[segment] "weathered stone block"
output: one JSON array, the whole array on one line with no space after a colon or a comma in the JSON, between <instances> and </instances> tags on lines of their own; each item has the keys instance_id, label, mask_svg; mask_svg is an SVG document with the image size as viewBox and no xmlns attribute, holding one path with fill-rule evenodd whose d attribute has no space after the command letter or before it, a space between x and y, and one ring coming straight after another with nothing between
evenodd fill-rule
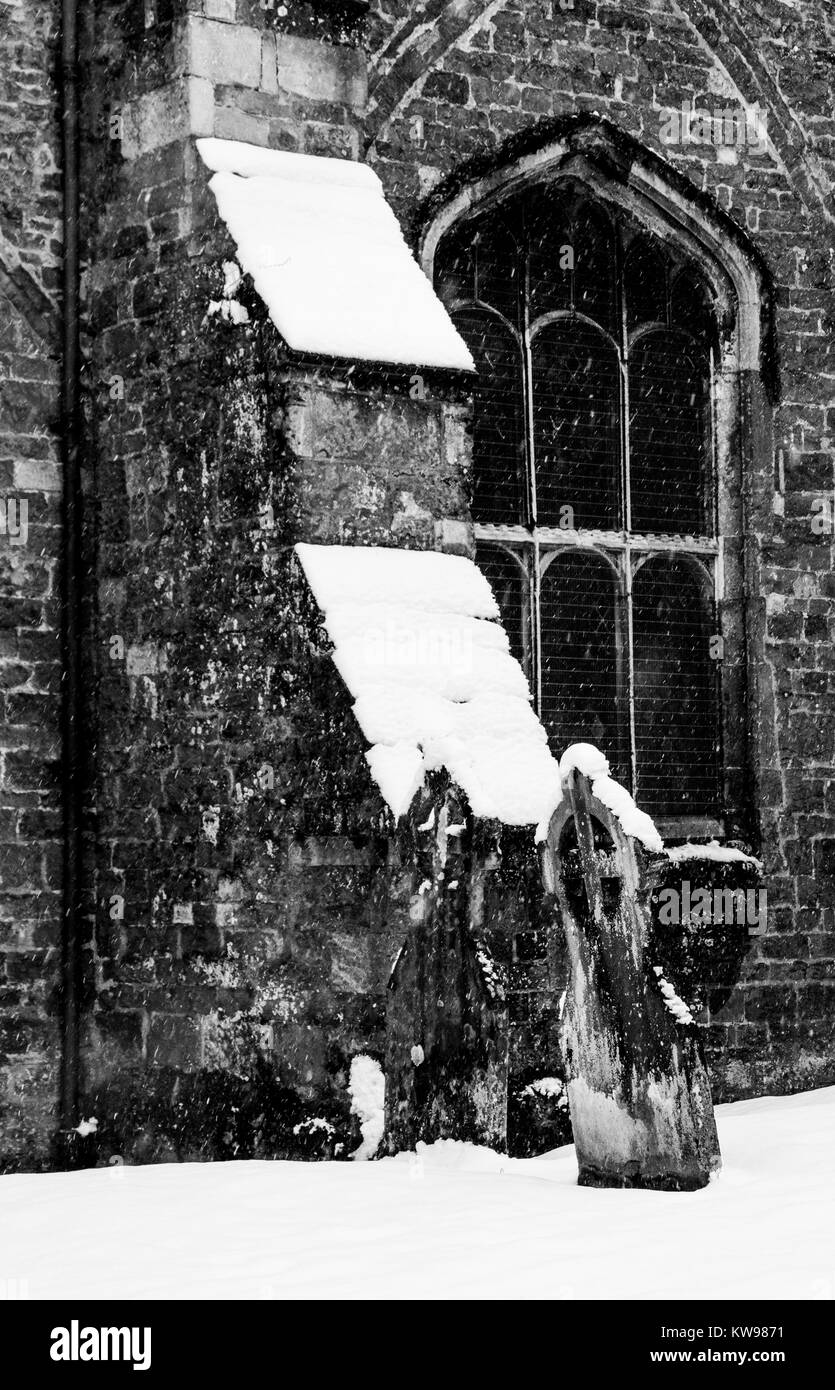
<instances>
[{"instance_id":1,"label":"weathered stone block","mask_svg":"<svg viewBox=\"0 0 835 1390\"><path fill-rule=\"evenodd\" d=\"M271 32L265 32L262 36L261 67L261 74L260 87L263 92L274 95L278 93L277 57L276 36Z\"/></svg>"},{"instance_id":2,"label":"weathered stone block","mask_svg":"<svg viewBox=\"0 0 835 1390\"><path fill-rule=\"evenodd\" d=\"M225 83L251 88L258 88L261 74L261 37L258 30L244 25L231 26L223 22L191 15L187 23L187 49L186 58L187 70L191 75L208 79L216 84Z\"/></svg>"},{"instance_id":3,"label":"weathered stone block","mask_svg":"<svg viewBox=\"0 0 835 1390\"><path fill-rule=\"evenodd\" d=\"M251 144L262 146L268 146L270 142L270 124L268 119L246 113L229 106L216 107L214 112L213 133L217 138L242 141Z\"/></svg>"},{"instance_id":4,"label":"weathered stone block","mask_svg":"<svg viewBox=\"0 0 835 1390\"><path fill-rule=\"evenodd\" d=\"M201 1032L198 1020L187 1016L156 1014L151 1016L147 1039L147 1059L157 1067L170 1066L190 1071L201 1063Z\"/></svg>"},{"instance_id":5,"label":"weathered stone block","mask_svg":"<svg viewBox=\"0 0 835 1390\"><path fill-rule=\"evenodd\" d=\"M816 840L814 847L814 877L823 885L835 885L835 838L827 837Z\"/></svg>"},{"instance_id":6,"label":"weathered stone block","mask_svg":"<svg viewBox=\"0 0 835 1390\"><path fill-rule=\"evenodd\" d=\"M57 462L50 460L35 460L21 459L14 464L14 487L22 492L58 492L61 487L61 469Z\"/></svg>"},{"instance_id":7,"label":"weathered stone block","mask_svg":"<svg viewBox=\"0 0 835 1390\"><path fill-rule=\"evenodd\" d=\"M358 49L321 43L316 40L280 34L277 39L277 77L279 89L315 101L341 103L361 112L367 100L367 77L365 54Z\"/></svg>"},{"instance_id":8,"label":"weathered stone block","mask_svg":"<svg viewBox=\"0 0 835 1390\"><path fill-rule=\"evenodd\" d=\"M330 977L333 988L339 992L362 993L370 988L370 955L369 942L363 938L336 932L331 938L331 968Z\"/></svg>"},{"instance_id":9,"label":"weathered stone block","mask_svg":"<svg viewBox=\"0 0 835 1390\"><path fill-rule=\"evenodd\" d=\"M204 13L206 18L230 22L234 22L236 18L236 0L203 0Z\"/></svg>"},{"instance_id":10,"label":"weathered stone block","mask_svg":"<svg viewBox=\"0 0 835 1390\"><path fill-rule=\"evenodd\" d=\"M139 96L123 107L121 147L123 158L132 160L185 137L190 133L188 89L184 79L178 79L157 90Z\"/></svg>"},{"instance_id":11,"label":"weathered stone block","mask_svg":"<svg viewBox=\"0 0 835 1390\"><path fill-rule=\"evenodd\" d=\"M321 867L338 867L366 865L370 863L371 853L368 845L359 845L347 837L339 836L309 837L301 844L296 842L290 845L288 853L288 862L292 868Z\"/></svg>"},{"instance_id":12,"label":"weathered stone block","mask_svg":"<svg viewBox=\"0 0 835 1390\"><path fill-rule=\"evenodd\" d=\"M472 524L466 521L450 518L444 518L435 523L435 532L437 548L449 553L464 555L469 558L473 558L475 550L474 532Z\"/></svg>"}]
</instances>

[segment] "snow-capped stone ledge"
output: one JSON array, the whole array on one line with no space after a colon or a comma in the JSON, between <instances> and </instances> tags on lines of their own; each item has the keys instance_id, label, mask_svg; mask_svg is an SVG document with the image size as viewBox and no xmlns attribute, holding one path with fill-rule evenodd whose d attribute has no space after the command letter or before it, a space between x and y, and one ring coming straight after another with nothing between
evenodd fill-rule
<instances>
[{"instance_id":1,"label":"snow-capped stone ledge","mask_svg":"<svg viewBox=\"0 0 835 1390\"><path fill-rule=\"evenodd\" d=\"M373 547L299 545L295 548L334 648L333 659L353 699L356 717L371 746L366 756L373 776L396 819L406 813L427 772L444 767L466 795L474 815L513 825L532 825L549 818L561 798L559 768L548 747L546 733L533 710L526 677L512 654L489 583L473 562L461 556Z\"/></svg>"},{"instance_id":2,"label":"snow-capped stone ledge","mask_svg":"<svg viewBox=\"0 0 835 1390\"><path fill-rule=\"evenodd\" d=\"M713 840L706 843L687 843L668 848L665 852L672 863L678 863L698 859L722 864L737 863L749 864L759 872L763 870L762 861L733 846L724 846Z\"/></svg>"},{"instance_id":3,"label":"snow-capped stone ledge","mask_svg":"<svg viewBox=\"0 0 835 1390\"><path fill-rule=\"evenodd\" d=\"M291 349L341 358L470 371L475 370L471 354L406 243L396 217L386 201L380 179L370 167L347 160L264 149L238 141L203 138L197 141L198 152L213 174L210 183L221 216L236 243L238 260L266 305L271 318Z\"/></svg>"}]
</instances>

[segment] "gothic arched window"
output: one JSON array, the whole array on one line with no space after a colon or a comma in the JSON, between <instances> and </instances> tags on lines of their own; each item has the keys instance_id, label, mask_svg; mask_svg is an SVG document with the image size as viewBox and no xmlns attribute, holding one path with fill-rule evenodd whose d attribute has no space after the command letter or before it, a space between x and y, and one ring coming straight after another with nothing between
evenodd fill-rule
<instances>
[{"instance_id":1,"label":"gothic arched window","mask_svg":"<svg viewBox=\"0 0 835 1390\"><path fill-rule=\"evenodd\" d=\"M572 741L594 741L607 754L615 775L632 787L641 805L658 817L715 823L720 807L721 733L715 581L720 555L714 458L713 393L718 337L710 296L696 265L620 211L612 212L580 183L568 179L526 187L452 227L437 245L435 283L472 352L479 372L474 399L474 514L480 563L497 594L513 650L524 664L555 755Z\"/></svg>"}]
</instances>

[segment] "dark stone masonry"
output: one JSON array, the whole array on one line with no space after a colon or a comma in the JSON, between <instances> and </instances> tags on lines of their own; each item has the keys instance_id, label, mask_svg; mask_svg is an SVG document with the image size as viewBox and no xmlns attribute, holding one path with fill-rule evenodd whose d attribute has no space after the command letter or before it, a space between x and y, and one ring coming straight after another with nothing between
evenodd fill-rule
<instances>
[{"instance_id":1,"label":"dark stone masonry","mask_svg":"<svg viewBox=\"0 0 835 1390\"><path fill-rule=\"evenodd\" d=\"M53 0L0 0L0 1128L0 1171L76 1163L246 1156L342 1157L360 1142L347 1084L352 1057L366 1052L384 1064L390 967L415 918L411 848L369 776L363 740L293 548L296 542L397 546L475 556L470 375L299 355L288 350L248 277L237 293L245 323L208 310L224 298L224 264L236 256L195 144L203 136L370 163L427 273L442 235L476 198L524 174L558 144L582 176L637 217L649 202L750 295L727 308L717 405L723 549L725 836L763 860L768 922L728 977L705 957L696 994L715 1101L835 1084L835 202L835 21L829 0L521 0L279 4L264 0L99 0L79 8L83 495L82 881L75 1110L58 1109L67 1006L61 761L62 273L61 5ZM555 1018L563 981L531 832L477 823L471 850L471 914L506 980L509 1027L508 1133L512 1151L527 1152L565 1139L565 1114L538 1080L562 1075ZM683 108L756 114L762 125L724 143L662 139L666 119ZM96 1117L95 1134L70 1133L81 1119Z\"/></svg>"}]
</instances>

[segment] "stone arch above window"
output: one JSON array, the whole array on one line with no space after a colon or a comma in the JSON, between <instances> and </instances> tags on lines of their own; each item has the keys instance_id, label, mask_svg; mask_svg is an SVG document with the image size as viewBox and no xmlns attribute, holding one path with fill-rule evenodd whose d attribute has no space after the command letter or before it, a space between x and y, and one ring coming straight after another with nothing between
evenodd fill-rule
<instances>
[{"instance_id":1,"label":"stone arch above window","mask_svg":"<svg viewBox=\"0 0 835 1390\"><path fill-rule=\"evenodd\" d=\"M729 751L736 781L745 759L745 730L738 706L746 660L736 608L743 606L741 472L745 455L743 385L759 355L763 290L759 273L732 238L721 248L721 230L697 202L690 206L635 163L620 179L568 140L456 194L425 235L425 263L479 364L474 404L474 518L480 562L494 585L556 755L576 738L596 742L670 835L731 833L742 821L722 759ZM734 662L734 678L723 680L722 659Z\"/></svg>"}]
</instances>

